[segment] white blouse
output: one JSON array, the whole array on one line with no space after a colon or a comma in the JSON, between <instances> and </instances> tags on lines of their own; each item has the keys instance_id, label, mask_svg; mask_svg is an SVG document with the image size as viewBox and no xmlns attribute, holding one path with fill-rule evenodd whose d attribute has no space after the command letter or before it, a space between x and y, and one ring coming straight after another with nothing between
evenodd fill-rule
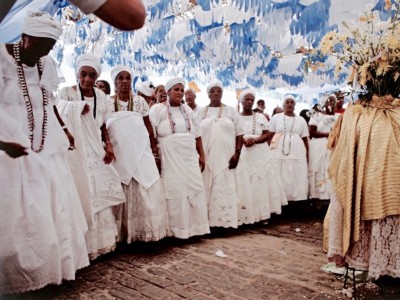
<instances>
[{"instance_id":1,"label":"white blouse","mask_svg":"<svg viewBox=\"0 0 400 300\"><path fill-rule=\"evenodd\" d=\"M168 104L160 103L152 106L150 110L149 116L157 136L162 137L167 136L173 134L172 128L174 128L174 133L184 133L188 132L188 126L190 129L190 133L196 136L196 138L201 136L202 133L200 125L194 117L192 109L186 104L182 104L178 107L170 107L172 106L167 107ZM168 115L168 107L170 114L170 118ZM188 120L189 120L190 126L189 127Z\"/></svg>"}]
</instances>

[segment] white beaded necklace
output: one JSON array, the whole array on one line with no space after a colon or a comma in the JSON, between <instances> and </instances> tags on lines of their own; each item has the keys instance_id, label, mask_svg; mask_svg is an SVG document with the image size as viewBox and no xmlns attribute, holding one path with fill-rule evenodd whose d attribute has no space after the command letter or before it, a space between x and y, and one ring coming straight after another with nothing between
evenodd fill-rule
<instances>
[{"instance_id":1,"label":"white beaded necklace","mask_svg":"<svg viewBox=\"0 0 400 300\"><path fill-rule=\"evenodd\" d=\"M29 137L31 144L31 149L37 153L41 152L44 148L45 139L47 134L47 112L46 107L49 102L49 94L47 90L42 87L43 103L43 112L42 133L41 142L39 148L35 150L33 143L34 139L34 135L35 123L32 105L27 86L25 76L20 57L20 43L15 43L13 46L13 55L16 62L18 66L18 79L19 85L22 91L25 102L27 113L29 133ZM40 59L37 63L37 66L39 74L39 80L43 71L43 67Z\"/></svg>"},{"instance_id":2,"label":"white beaded necklace","mask_svg":"<svg viewBox=\"0 0 400 300\"><path fill-rule=\"evenodd\" d=\"M190 134L191 129L190 118L188 112L187 112L182 104L179 105L179 110L184 118L185 119L186 127L187 130ZM168 99L166 102L167 110L167 114L169 121L171 130L174 135L175 132L175 122L173 121L170 109L170 104Z\"/></svg>"},{"instance_id":3,"label":"white beaded necklace","mask_svg":"<svg viewBox=\"0 0 400 300\"><path fill-rule=\"evenodd\" d=\"M284 156L288 156L290 154L291 148L291 138L294 126L295 121L295 117L293 117L293 121L292 126L290 132L289 139L289 143L288 152L285 152L285 148L286 134L286 118L285 114L283 114L284 128L284 134L282 148L282 153Z\"/></svg>"}]
</instances>

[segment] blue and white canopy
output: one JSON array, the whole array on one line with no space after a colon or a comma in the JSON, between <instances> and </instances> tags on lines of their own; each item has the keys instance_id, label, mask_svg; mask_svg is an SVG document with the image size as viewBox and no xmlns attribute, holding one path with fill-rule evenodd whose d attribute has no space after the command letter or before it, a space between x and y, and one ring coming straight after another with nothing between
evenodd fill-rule
<instances>
[{"instance_id":1,"label":"blue and white canopy","mask_svg":"<svg viewBox=\"0 0 400 300\"><path fill-rule=\"evenodd\" d=\"M137 79L143 80L153 76L183 76L189 81L205 83L215 79L222 81L224 85L239 89L249 86L259 89L298 88L306 86L319 88L327 84L340 84L344 83L345 73L336 78L333 73L335 58L320 58L324 68L316 70L310 67L309 50L315 48L323 35L329 31L338 29L342 21L356 20L363 11L379 11L383 19L387 18L384 0L191 0L144 0L147 11L147 21L143 28L134 32L121 32L109 26L93 16L85 16L77 9L68 5L68 1L56 0L18 0L0 26L0 38L2 42L16 41L19 37L21 22L28 10L39 9L57 15L64 25L64 32L54 51L53 55L59 63L72 65L75 57L83 52L91 52L101 56L102 62L111 66L122 64L129 65L135 72Z\"/></svg>"}]
</instances>

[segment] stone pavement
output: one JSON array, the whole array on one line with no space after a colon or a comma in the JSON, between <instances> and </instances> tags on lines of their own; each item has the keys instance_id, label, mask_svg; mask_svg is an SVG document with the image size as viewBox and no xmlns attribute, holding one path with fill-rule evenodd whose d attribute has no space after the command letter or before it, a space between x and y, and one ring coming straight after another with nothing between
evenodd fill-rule
<instances>
[{"instance_id":1,"label":"stone pavement","mask_svg":"<svg viewBox=\"0 0 400 300\"><path fill-rule=\"evenodd\" d=\"M104 256L93 262L91 266L79 271L75 281L66 282L60 286L49 286L41 290L20 295L0 297L6 299L191 299L195 300L210 299L312 299L316 300L333 299L348 299L342 292L343 282L335 275L324 272L319 268L327 262L325 255L321 250L322 238L322 216L311 215L296 217L284 215L274 217L266 224L244 226L236 230L219 230L208 236L187 240L167 239L154 243L140 243L118 248L116 252ZM379 289L373 284L369 286L365 285L358 288L360 299L400 299L400 289L393 288L398 282ZM215 254L219 249L228 257L220 257Z\"/></svg>"}]
</instances>

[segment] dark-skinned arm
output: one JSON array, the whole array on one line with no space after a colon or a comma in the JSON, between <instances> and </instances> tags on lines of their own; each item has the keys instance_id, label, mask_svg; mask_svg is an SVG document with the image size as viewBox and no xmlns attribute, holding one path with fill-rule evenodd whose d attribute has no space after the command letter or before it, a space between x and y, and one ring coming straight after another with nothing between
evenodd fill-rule
<instances>
[{"instance_id":1,"label":"dark-skinned arm","mask_svg":"<svg viewBox=\"0 0 400 300\"><path fill-rule=\"evenodd\" d=\"M239 160L241 151L243 144L243 135L240 135L236 136L236 141L235 152L233 156L231 158L229 162L229 169L233 169L237 167Z\"/></svg>"},{"instance_id":2,"label":"dark-skinned arm","mask_svg":"<svg viewBox=\"0 0 400 300\"><path fill-rule=\"evenodd\" d=\"M202 172L204 171L205 167L205 159L204 152L203 148L202 141L201 137L197 137L199 138L196 138L196 149L199 155L199 163L201 171Z\"/></svg>"},{"instance_id":3,"label":"dark-skinned arm","mask_svg":"<svg viewBox=\"0 0 400 300\"><path fill-rule=\"evenodd\" d=\"M329 135L329 133L325 133L317 131L317 126L313 125L310 125L309 129L310 131L310 137L313 138L327 138Z\"/></svg>"},{"instance_id":4,"label":"dark-skinned arm","mask_svg":"<svg viewBox=\"0 0 400 300\"><path fill-rule=\"evenodd\" d=\"M69 131L61 117L56 106L54 105L53 104L53 109L57 119L62 128L66 135L69 141L70 145L68 149L68 150L72 150L75 149L74 138L70 132Z\"/></svg>"},{"instance_id":5,"label":"dark-skinned arm","mask_svg":"<svg viewBox=\"0 0 400 300\"><path fill-rule=\"evenodd\" d=\"M113 147L109 137L108 131L104 122L103 124L100 129L101 129L101 134L102 140L105 144L104 150L106 151L105 155L103 159L104 163L109 164L114 160L116 159L113 151Z\"/></svg>"}]
</instances>

